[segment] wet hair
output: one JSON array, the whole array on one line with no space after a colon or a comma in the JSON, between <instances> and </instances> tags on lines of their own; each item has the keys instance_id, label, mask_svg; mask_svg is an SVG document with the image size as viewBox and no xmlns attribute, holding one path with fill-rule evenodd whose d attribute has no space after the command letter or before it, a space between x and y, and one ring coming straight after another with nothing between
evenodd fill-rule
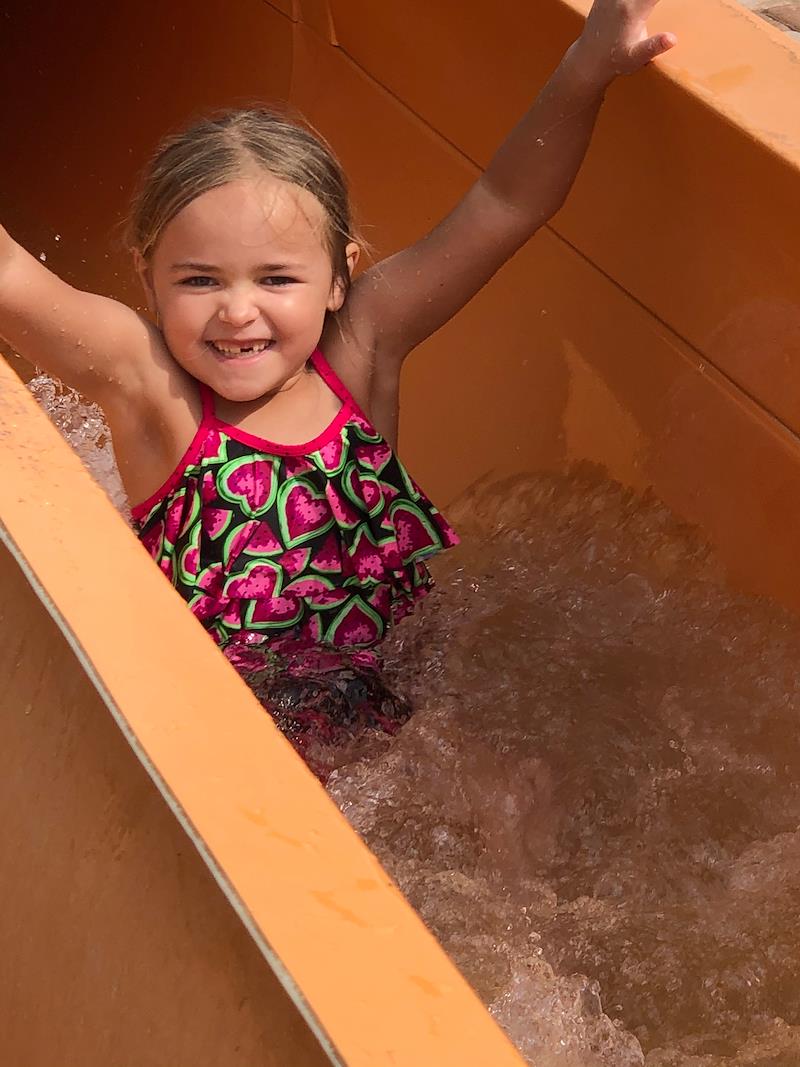
<instances>
[{"instance_id":1,"label":"wet hair","mask_svg":"<svg viewBox=\"0 0 800 1067\"><path fill-rule=\"evenodd\" d=\"M339 162L322 138L277 112L259 107L222 111L164 139L143 172L133 198L127 226L127 244L149 259L165 226L188 204L204 193L235 180L266 172L277 179L308 191L320 202L325 218L324 242L331 258L334 282L348 292L350 280L346 257L346 245L355 239L347 183Z\"/></svg>"}]
</instances>

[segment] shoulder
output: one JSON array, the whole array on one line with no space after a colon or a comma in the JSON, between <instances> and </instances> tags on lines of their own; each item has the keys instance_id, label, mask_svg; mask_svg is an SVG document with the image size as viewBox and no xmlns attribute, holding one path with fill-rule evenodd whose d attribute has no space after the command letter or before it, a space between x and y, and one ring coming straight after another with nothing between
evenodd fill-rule
<instances>
[{"instance_id":1,"label":"shoulder","mask_svg":"<svg viewBox=\"0 0 800 1067\"><path fill-rule=\"evenodd\" d=\"M395 440L399 399L400 362L387 357L380 345L380 336L364 298L364 290L372 285L370 271L356 278L343 309L327 318L320 342L320 347L327 361L364 412L387 439Z\"/></svg>"},{"instance_id":2,"label":"shoulder","mask_svg":"<svg viewBox=\"0 0 800 1067\"><path fill-rule=\"evenodd\" d=\"M320 342L320 348L328 364L369 420L392 447L396 448L399 406L399 369L386 365L382 366L378 355L371 346L350 329L350 323L341 313L327 323Z\"/></svg>"},{"instance_id":3,"label":"shoulder","mask_svg":"<svg viewBox=\"0 0 800 1067\"><path fill-rule=\"evenodd\" d=\"M348 331L346 322L340 315L330 317L326 323L320 340L319 347L327 363L359 405L365 412L369 411L370 393L374 367L373 355L369 350L362 347Z\"/></svg>"}]
</instances>

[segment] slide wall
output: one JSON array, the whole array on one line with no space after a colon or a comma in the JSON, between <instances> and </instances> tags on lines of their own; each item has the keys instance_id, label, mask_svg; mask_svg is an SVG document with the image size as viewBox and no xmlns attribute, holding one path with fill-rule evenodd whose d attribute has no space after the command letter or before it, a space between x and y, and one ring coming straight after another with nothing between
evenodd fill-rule
<instances>
[{"instance_id":1,"label":"slide wall","mask_svg":"<svg viewBox=\"0 0 800 1067\"><path fill-rule=\"evenodd\" d=\"M64 1065L195 1064L502 1065L521 1062L453 967L183 606L10 369L0 365L0 523L3 798L0 941L0 1048L19 1067ZM794 565L800 503L800 269L798 53L789 41L731 0L662 0L656 26L678 31L682 44L658 69L612 88L586 168L568 205L463 313L417 352L404 378L401 448L412 471L442 506L478 478L592 460L625 484L654 491L709 538L741 587L800 605L800 575ZM118 227L136 168L164 131L207 109L264 98L289 101L332 141L350 174L365 238L382 255L417 237L449 208L535 93L577 30L588 2L507 0L492 7L449 0L410 0L402 6L355 0L144 5L125 0L102 9L44 3L6 16L1 98L8 150L0 171L3 221L18 239L74 283L138 302Z\"/></svg>"}]
</instances>

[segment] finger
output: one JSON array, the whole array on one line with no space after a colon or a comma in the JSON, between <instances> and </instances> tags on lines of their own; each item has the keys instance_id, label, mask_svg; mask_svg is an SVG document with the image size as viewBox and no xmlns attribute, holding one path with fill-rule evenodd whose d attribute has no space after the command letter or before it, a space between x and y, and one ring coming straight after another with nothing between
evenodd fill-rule
<instances>
[{"instance_id":1,"label":"finger","mask_svg":"<svg viewBox=\"0 0 800 1067\"><path fill-rule=\"evenodd\" d=\"M645 65L671 49L677 44L677 37L671 33L661 33L649 38L635 46L630 53L630 57L634 70Z\"/></svg>"}]
</instances>

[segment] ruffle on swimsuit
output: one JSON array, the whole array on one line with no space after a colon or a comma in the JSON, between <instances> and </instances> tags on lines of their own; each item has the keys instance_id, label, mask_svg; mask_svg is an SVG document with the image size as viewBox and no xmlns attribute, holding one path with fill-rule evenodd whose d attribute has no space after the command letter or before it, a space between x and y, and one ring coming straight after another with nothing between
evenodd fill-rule
<instances>
[{"instance_id":1,"label":"ruffle on swimsuit","mask_svg":"<svg viewBox=\"0 0 800 1067\"><path fill-rule=\"evenodd\" d=\"M269 646L369 649L380 643L390 625L409 613L432 584L425 559L459 542L455 532L417 486L381 435L375 430L318 350L309 362L343 404L328 429L306 445L286 446L261 439L216 418L213 393L201 384L202 419L195 436L175 472L159 490L131 512L142 543L220 646L269 642Z\"/></svg>"}]
</instances>

